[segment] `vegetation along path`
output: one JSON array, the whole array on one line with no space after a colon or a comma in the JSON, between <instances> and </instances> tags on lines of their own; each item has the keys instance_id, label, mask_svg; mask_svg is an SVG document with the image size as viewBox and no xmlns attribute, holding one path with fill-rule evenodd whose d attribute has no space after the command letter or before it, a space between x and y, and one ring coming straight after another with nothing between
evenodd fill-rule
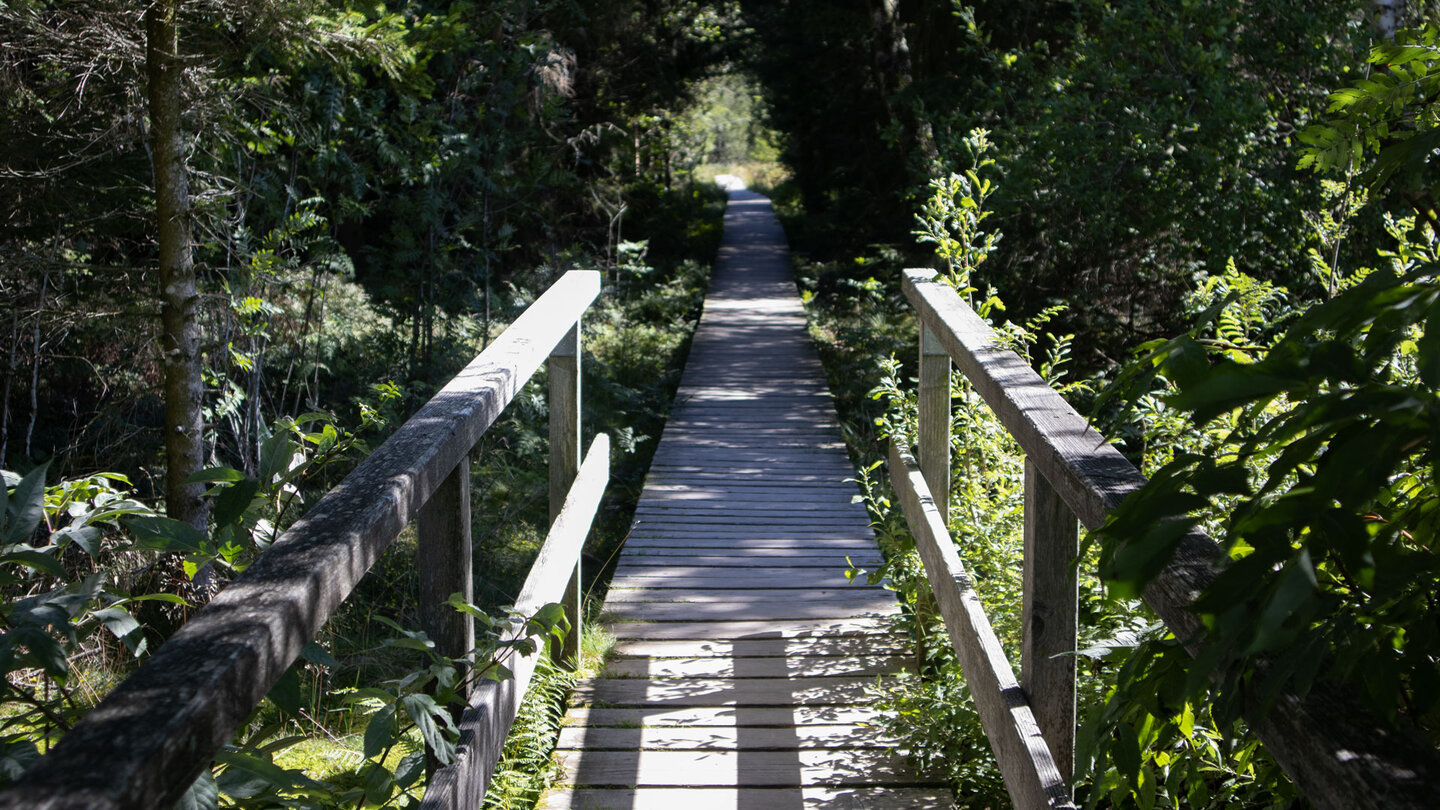
<instances>
[{"instance_id":1,"label":"vegetation along path","mask_svg":"<svg viewBox=\"0 0 1440 810\"><path fill-rule=\"evenodd\" d=\"M873 726L866 685L908 662L905 638L890 632L886 616L898 608L890 591L846 580L847 558L872 568L878 555L864 508L853 502L853 474L790 272L785 238L767 199L750 191L731 191L720 256L676 402L655 456L608 598L609 628L617 638L616 656L603 673L579 688L559 744L569 786L552 794L548 808L666 808L933 807L949 805L949 789L913 774Z\"/></svg>"}]
</instances>

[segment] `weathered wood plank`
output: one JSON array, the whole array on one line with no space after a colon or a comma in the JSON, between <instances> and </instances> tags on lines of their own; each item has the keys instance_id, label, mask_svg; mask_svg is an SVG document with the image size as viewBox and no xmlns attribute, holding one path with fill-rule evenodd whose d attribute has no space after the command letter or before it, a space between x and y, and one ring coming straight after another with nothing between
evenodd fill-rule
<instances>
[{"instance_id":1,"label":"weathered wood plank","mask_svg":"<svg viewBox=\"0 0 1440 810\"><path fill-rule=\"evenodd\" d=\"M841 752L821 750L728 752L722 751L610 751L560 752L561 764L576 786L676 786L691 787L714 786L767 786L790 787L806 785L832 786L849 784L870 785L935 784L938 780L927 780L914 774L899 755L891 751L854 749Z\"/></svg>"},{"instance_id":2,"label":"weathered wood plank","mask_svg":"<svg viewBox=\"0 0 1440 810\"><path fill-rule=\"evenodd\" d=\"M476 646L472 617L445 605L451 594L459 593L466 602L473 602L470 491L470 456L466 454L422 507L417 520L419 599L422 626L441 654L455 658L464 656Z\"/></svg>"},{"instance_id":3,"label":"weathered wood plank","mask_svg":"<svg viewBox=\"0 0 1440 810\"><path fill-rule=\"evenodd\" d=\"M852 810L941 810L955 806L948 790L916 788L846 787L762 788L686 788L630 788L563 790L548 794L540 807L550 810L669 810L680 807L690 810Z\"/></svg>"},{"instance_id":4,"label":"weathered wood plank","mask_svg":"<svg viewBox=\"0 0 1440 810\"><path fill-rule=\"evenodd\" d=\"M672 590L622 589L611 591L607 596L606 609L610 612L627 609L630 602L658 602L682 604L700 604L712 602L767 601L831 601L865 607L898 604L892 592L860 582L849 586L843 586L832 589L712 589L683 593Z\"/></svg>"},{"instance_id":5,"label":"weathered wood plank","mask_svg":"<svg viewBox=\"0 0 1440 810\"><path fill-rule=\"evenodd\" d=\"M656 622L671 621L711 621L724 620L769 621L791 619L836 619L849 616L872 615L892 615L898 613L898 605L892 594L881 591L866 603L850 597L826 600L762 600L738 602L649 602L617 601L607 606L605 613L613 619Z\"/></svg>"},{"instance_id":6,"label":"weathered wood plank","mask_svg":"<svg viewBox=\"0 0 1440 810\"><path fill-rule=\"evenodd\" d=\"M0 793L0 805L17 808L151 808L172 806L294 660L383 551L499 415L600 290L598 272L574 271L564 276L483 352L238 577L188 622L15 783Z\"/></svg>"},{"instance_id":7,"label":"weathered wood plank","mask_svg":"<svg viewBox=\"0 0 1440 810\"><path fill-rule=\"evenodd\" d=\"M848 677L890 674L910 669L911 658L902 655L830 656L797 656L740 658L716 656L693 658L622 657L607 663L601 676L608 678L759 678Z\"/></svg>"},{"instance_id":8,"label":"weathered wood plank","mask_svg":"<svg viewBox=\"0 0 1440 810\"><path fill-rule=\"evenodd\" d=\"M929 495L923 476L913 458L891 443L889 464L890 476L918 550L979 715L1016 808L1071 808L1069 789L1061 777L1018 682L993 631L941 517Z\"/></svg>"},{"instance_id":9,"label":"weathered wood plank","mask_svg":"<svg viewBox=\"0 0 1440 810\"><path fill-rule=\"evenodd\" d=\"M1079 547L1076 518L1032 464L1025 464L1024 561L1023 581L1021 681L1043 735L1049 745L1062 778L1068 782L1072 774L1076 719L1076 656L1078 624L1078 583L1075 565Z\"/></svg>"},{"instance_id":10,"label":"weathered wood plank","mask_svg":"<svg viewBox=\"0 0 1440 810\"><path fill-rule=\"evenodd\" d=\"M598 707L575 707L570 710L564 721L567 726L613 727L629 728L647 727L688 728L713 726L724 727L783 727L831 724L879 724L882 720L880 710L870 705L750 707L721 706L624 708Z\"/></svg>"},{"instance_id":11,"label":"weathered wood plank","mask_svg":"<svg viewBox=\"0 0 1440 810\"><path fill-rule=\"evenodd\" d=\"M593 679L577 687L572 697L572 704L577 706L634 707L663 706L667 708L690 706L810 706L823 705L856 706L870 702L875 679L866 677L853 678L820 676L799 678L671 679Z\"/></svg>"},{"instance_id":12,"label":"weathered wood plank","mask_svg":"<svg viewBox=\"0 0 1440 810\"><path fill-rule=\"evenodd\" d=\"M711 639L830 637L850 635L870 636L889 632L890 620L886 618L846 618L837 619L780 620L755 622L735 621L657 622L616 622L610 626L611 632L619 639L680 640Z\"/></svg>"},{"instance_id":13,"label":"weathered wood plank","mask_svg":"<svg viewBox=\"0 0 1440 810\"><path fill-rule=\"evenodd\" d=\"M482 680L475 688L470 704L459 722L460 734L454 763L436 772L429 782L421 804L422 810L449 810L479 807L540 655L544 654L543 648L532 655L513 655L505 662L513 677L502 681ZM560 600L569 586L574 568L609 480L609 440L604 433L595 438L530 571L513 609L520 616L531 616L543 606Z\"/></svg>"},{"instance_id":14,"label":"weathered wood plank","mask_svg":"<svg viewBox=\"0 0 1440 810\"><path fill-rule=\"evenodd\" d=\"M777 728L762 727L748 728L719 727L680 729L594 727L590 728L568 727L562 730L556 747L561 750L768 750L881 748L894 746L895 742L877 726L845 725L824 725Z\"/></svg>"},{"instance_id":15,"label":"weathered wood plank","mask_svg":"<svg viewBox=\"0 0 1440 810\"><path fill-rule=\"evenodd\" d=\"M618 656L649 657L767 657L895 655L901 654L909 648L908 637L899 634L814 637L802 636L788 638L765 637L726 639L681 639L677 640L635 639L621 639L614 648Z\"/></svg>"}]
</instances>

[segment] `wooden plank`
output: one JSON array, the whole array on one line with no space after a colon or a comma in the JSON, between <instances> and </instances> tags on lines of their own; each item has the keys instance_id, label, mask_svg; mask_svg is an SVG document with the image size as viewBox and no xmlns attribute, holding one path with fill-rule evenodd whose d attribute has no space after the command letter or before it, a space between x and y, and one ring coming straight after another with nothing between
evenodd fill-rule
<instances>
[{"instance_id":1,"label":"wooden plank","mask_svg":"<svg viewBox=\"0 0 1440 810\"><path fill-rule=\"evenodd\" d=\"M909 649L908 637L898 634L882 635L767 637L727 639L683 639L679 640L647 639L620 639L615 647L615 655L638 657L764 657L898 655Z\"/></svg>"},{"instance_id":2,"label":"wooden plank","mask_svg":"<svg viewBox=\"0 0 1440 810\"><path fill-rule=\"evenodd\" d=\"M169 807L175 803L319 630L368 569L499 415L599 291L599 274L592 271L572 271L557 282L484 351L168 641L69 732L61 742L0 795L0 807L25 808L70 806L101 809Z\"/></svg>"},{"instance_id":3,"label":"wooden plank","mask_svg":"<svg viewBox=\"0 0 1440 810\"><path fill-rule=\"evenodd\" d=\"M843 570L837 568L833 573L826 569L802 569L803 573L796 574L771 571L753 572L747 577L744 572L725 574L726 569L712 569L690 568L684 575L662 568L649 568L637 567L627 569L623 575L617 573L611 584L611 590L629 588L688 590L715 588L730 589L770 589L792 585L798 588L812 588L831 589L845 586L847 582ZM707 574L706 571L718 571L723 573Z\"/></svg>"},{"instance_id":4,"label":"wooden plank","mask_svg":"<svg viewBox=\"0 0 1440 810\"><path fill-rule=\"evenodd\" d=\"M1073 769L1076 722L1076 657L1078 625L1078 587L1076 564L1079 548L1076 517L1028 460L1025 466L1024 555L1022 623L1023 628L1021 682L1062 778L1069 782Z\"/></svg>"},{"instance_id":5,"label":"wooden plank","mask_svg":"<svg viewBox=\"0 0 1440 810\"><path fill-rule=\"evenodd\" d=\"M511 655L505 662L513 676L503 681L482 680L475 688L470 704L459 722L460 735L454 762L432 775L421 803L422 810L443 810L479 807L537 663L543 649L532 655ZM609 440L604 433L595 438L520 592L513 609L518 616L531 616L545 605L559 600L568 588L577 561L609 479ZM513 630L508 637L513 639L518 634Z\"/></svg>"},{"instance_id":6,"label":"wooden plank","mask_svg":"<svg viewBox=\"0 0 1440 810\"><path fill-rule=\"evenodd\" d=\"M833 619L849 616L897 614L900 607L891 594L881 592L867 602L862 603L850 598L826 600L757 600L741 602L617 602L606 607L606 614L616 620L633 620L655 622L671 621L724 620L769 621L787 619Z\"/></svg>"},{"instance_id":7,"label":"wooden plank","mask_svg":"<svg viewBox=\"0 0 1440 810\"><path fill-rule=\"evenodd\" d=\"M562 730L556 748L562 750L769 750L877 748L895 746L896 742L877 727L850 724L806 726L775 728L765 727L745 728L721 727L678 729L596 727L592 728L567 727Z\"/></svg>"},{"instance_id":8,"label":"wooden plank","mask_svg":"<svg viewBox=\"0 0 1440 810\"><path fill-rule=\"evenodd\" d=\"M546 810L670 810L684 806L687 810L850 810L941 810L955 806L948 789L864 787L729 788L632 788L561 790L548 794L540 806Z\"/></svg>"},{"instance_id":9,"label":"wooden plank","mask_svg":"<svg viewBox=\"0 0 1440 810\"><path fill-rule=\"evenodd\" d=\"M881 557L872 542L869 549L857 544L857 548L814 546L810 548L797 548L791 546L739 545L727 541L724 545L710 546L678 545L664 546L626 545L625 558L634 560L684 558L688 556L716 556L717 549L732 549L734 558L750 559L750 565L755 565L755 561L773 562L782 559L807 559L824 558L828 566L835 558L843 562L845 558L858 559L877 559Z\"/></svg>"},{"instance_id":10,"label":"wooden plank","mask_svg":"<svg viewBox=\"0 0 1440 810\"><path fill-rule=\"evenodd\" d=\"M673 553L678 556L696 551L704 552L716 549L733 549L738 552L747 552L752 550L783 551L799 554L822 553L843 555L850 552L873 553L875 546L873 541L868 542L860 538L798 538L744 537L740 538L701 535L690 537L674 537L658 536L632 537L626 540L626 549L653 554Z\"/></svg>"},{"instance_id":11,"label":"wooden plank","mask_svg":"<svg viewBox=\"0 0 1440 810\"><path fill-rule=\"evenodd\" d=\"M1097 527L1114 507L1144 483L1144 477L1023 361L997 341L988 326L949 288L932 280L932 271L907 270L903 283L905 296L1037 468L1087 529ZM1312 688L1303 699L1284 693L1268 705L1260 695L1247 694L1244 716L1251 727L1305 796L1319 808L1431 808L1440 783L1440 753L1434 746L1377 718L1350 694L1323 683ZM1187 608L1214 578L1221 552L1213 540L1197 530L1184 537L1166 568L1144 588L1143 598L1178 638L1199 638L1199 618Z\"/></svg>"},{"instance_id":12,"label":"wooden plank","mask_svg":"<svg viewBox=\"0 0 1440 810\"><path fill-rule=\"evenodd\" d=\"M696 787L838 785L872 785L934 784L940 780L927 780L912 773L898 753L856 748L842 753L822 750L728 752L724 751L610 751L560 752L559 761L576 786L669 786Z\"/></svg>"},{"instance_id":13,"label":"wooden plank","mask_svg":"<svg viewBox=\"0 0 1440 810\"><path fill-rule=\"evenodd\" d=\"M847 560L857 565L877 566L882 562L878 554L857 553L848 555L843 553L801 555L770 555L761 550L751 550L731 556L705 555L692 550L686 555L654 555L637 553L625 556L624 564L627 569L648 566L672 566L752 569L758 566L764 566L775 571L795 569L815 568L844 570L848 567Z\"/></svg>"},{"instance_id":14,"label":"wooden plank","mask_svg":"<svg viewBox=\"0 0 1440 810\"><path fill-rule=\"evenodd\" d=\"M422 627L435 643L437 651L452 658L464 658L475 645L473 620L470 615L453 609L446 604L451 594L458 593L467 602L473 602L470 490L470 457L466 454L422 507L417 520L417 562L419 585L419 603Z\"/></svg>"},{"instance_id":15,"label":"wooden plank","mask_svg":"<svg viewBox=\"0 0 1440 810\"><path fill-rule=\"evenodd\" d=\"M796 591L786 588L714 588L686 593L668 590L654 591L650 589L617 589L608 593L604 610L625 610L629 602L671 602L675 604L703 604L707 602L730 602L755 600L778 601L830 601L862 605L897 604L895 593L882 588L869 588L862 583L857 586L868 588L860 594L856 594L847 586L831 589L800 589Z\"/></svg>"},{"instance_id":16,"label":"wooden plank","mask_svg":"<svg viewBox=\"0 0 1440 810\"><path fill-rule=\"evenodd\" d=\"M577 687L572 696L572 705L598 705L610 707L664 706L668 708L686 706L746 706L857 705L870 702L875 680L869 677L837 677L820 676L796 678L647 679L629 678L613 679L601 678L589 680Z\"/></svg>"},{"instance_id":17,"label":"wooden plank","mask_svg":"<svg viewBox=\"0 0 1440 810\"><path fill-rule=\"evenodd\" d=\"M574 707L567 713L564 723L569 726L639 728L644 727L685 728L717 726L722 727L773 727L810 726L826 724L862 724L877 725L882 723L882 712L871 705L761 707L720 706L625 708L601 707Z\"/></svg>"},{"instance_id":18,"label":"wooden plank","mask_svg":"<svg viewBox=\"0 0 1440 810\"><path fill-rule=\"evenodd\" d=\"M564 505L566 496L580 469L582 396L581 353L581 322L577 319L565 336L551 351L547 362L550 453L549 458L549 518L552 523L558 518ZM558 651L557 660L562 667L571 668L577 665L583 632L582 575L580 558L577 554L576 564L561 600L571 627Z\"/></svg>"},{"instance_id":19,"label":"wooden plank","mask_svg":"<svg viewBox=\"0 0 1440 810\"><path fill-rule=\"evenodd\" d=\"M1022 810L1037 808L1073 808L1066 783L1062 779L1024 695L956 552L943 520L930 497L924 478L913 458L891 443L889 466L891 479L922 560L926 573L975 704L1013 803Z\"/></svg>"},{"instance_id":20,"label":"wooden plank","mask_svg":"<svg viewBox=\"0 0 1440 810\"><path fill-rule=\"evenodd\" d=\"M940 515L948 521L949 509L951 437L951 363L950 358L929 327L922 324L920 328L917 400L917 449L919 464Z\"/></svg>"},{"instance_id":21,"label":"wooden plank","mask_svg":"<svg viewBox=\"0 0 1440 810\"><path fill-rule=\"evenodd\" d=\"M890 620L883 618L845 618L831 619L784 620L755 622L736 621L654 622L616 622L609 627L612 634L621 639L649 639L653 640L769 638L824 637L882 634L888 632Z\"/></svg>"},{"instance_id":22,"label":"wooden plank","mask_svg":"<svg viewBox=\"0 0 1440 810\"><path fill-rule=\"evenodd\" d=\"M897 673L911 668L911 658L901 655L868 655L864 656L774 656L737 659L733 657L667 658L653 658L621 657L606 664L601 677L609 678L797 678L817 676L842 677L867 676Z\"/></svg>"}]
</instances>

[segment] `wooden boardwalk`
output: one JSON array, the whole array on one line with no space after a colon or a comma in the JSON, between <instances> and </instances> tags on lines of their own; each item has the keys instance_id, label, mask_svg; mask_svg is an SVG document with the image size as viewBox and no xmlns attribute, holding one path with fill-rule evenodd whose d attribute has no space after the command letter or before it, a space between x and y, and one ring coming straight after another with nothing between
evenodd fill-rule
<instances>
[{"instance_id":1,"label":"wooden boardwalk","mask_svg":"<svg viewBox=\"0 0 1440 810\"><path fill-rule=\"evenodd\" d=\"M547 808L706 810L713 808L923 808L951 806L945 786L913 775L875 726L865 687L910 661L905 638L888 633L885 617L898 609L892 594L880 588L846 582L846 558L871 568L879 559L864 507L851 502L856 489L830 397L791 276L785 239L765 197L736 190L726 214L724 242L672 415L665 428L605 606L619 655L602 675L578 689L559 745L569 784L549 795Z\"/></svg>"}]
</instances>

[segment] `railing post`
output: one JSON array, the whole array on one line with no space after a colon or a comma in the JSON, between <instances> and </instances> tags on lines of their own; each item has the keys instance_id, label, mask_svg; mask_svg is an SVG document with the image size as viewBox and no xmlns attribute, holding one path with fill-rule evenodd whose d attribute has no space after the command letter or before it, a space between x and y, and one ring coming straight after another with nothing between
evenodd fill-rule
<instances>
[{"instance_id":1,"label":"railing post","mask_svg":"<svg viewBox=\"0 0 1440 810\"><path fill-rule=\"evenodd\" d=\"M1076 663L1078 591L1075 562L1078 552L1078 519L1029 459L1025 464L1022 685L1062 777L1068 782L1072 778L1076 719Z\"/></svg>"},{"instance_id":2,"label":"railing post","mask_svg":"<svg viewBox=\"0 0 1440 810\"><path fill-rule=\"evenodd\" d=\"M460 593L467 603L473 600L471 534L470 461L468 452L419 510L417 522L421 624L441 654L455 658L464 657L474 646L474 628L471 616L444 604L451 594Z\"/></svg>"},{"instance_id":3,"label":"railing post","mask_svg":"<svg viewBox=\"0 0 1440 810\"><path fill-rule=\"evenodd\" d=\"M550 430L549 511L551 525L559 515L566 497L579 471L581 459L581 356L580 323L579 319L551 353L548 361ZM572 668L578 665L582 631L583 609L581 587L581 563L578 557L562 602L571 628L556 659L563 666Z\"/></svg>"},{"instance_id":4,"label":"railing post","mask_svg":"<svg viewBox=\"0 0 1440 810\"><path fill-rule=\"evenodd\" d=\"M921 323L917 404L917 461L940 515L948 522L949 512L951 441L951 359L929 327Z\"/></svg>"}]
</instances>

